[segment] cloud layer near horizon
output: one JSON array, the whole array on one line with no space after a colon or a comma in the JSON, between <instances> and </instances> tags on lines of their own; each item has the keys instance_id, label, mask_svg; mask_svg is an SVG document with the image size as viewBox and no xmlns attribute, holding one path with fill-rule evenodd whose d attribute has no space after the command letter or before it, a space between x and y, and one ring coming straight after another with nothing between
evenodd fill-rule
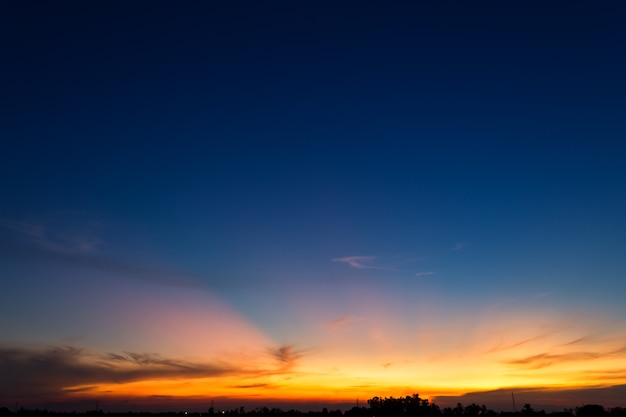
<instances>
[{"instance_id":1,"label":"cloud layer near horizon","mask_svg":"<svg viewBox=\"0 0 626 417\"><path fill-rule=\"evenodd\" d=\"M263 403L263 397L248 396L245 391L288 389L284 382L276 384L272 378L289 379L298 374L298 361L305 353L297 350L292 346L280 346L266 352L274 360L265 368L229 363L218 360L214 362L196 362L166 357L153 353L118 352L99 353L69 346L20 348L3 346L0 350L0 372L4 376L0 381L0 400L36 405L46 404L63 409L63 405L106 398L112 407L123 398L128 398L133 389L141 389L134 401L164 404L175 407L199 400L198 391L178 391L170 395L163 395L153 390L161 379L169 389L175 388L178 380L187 385L192 381L201 381L212 393L212 387L225 381L234 381L227 387L233 393L240 391L240 396L232 395L230 400L222 396L223 404L229 404L233 407L243 404L249 404L256 397L259 405ZM496 390L471 392L461 395L433 395L430 400L441 406L454 406L457 402L485 404L490 408L498 410L511 410L511 392L520 404L529 403L536 409L556 410L584 403L600 403L608 407L620 406L626 392L626 384L590 387L570 388L545 387L541 388L517 387ZM396 387L404 391L394 392L388 395L408 395L407 388ZM141 381L151 381L146 392L141 391L146 385ZM620 370L622 377L626 377L626 370ZM395 364L383 364L387 369ZM122 397L116 396L114 391L119 391Z\"/></svg>"},{"instance_id":2,"label":"cloud layer near horizon","mask_svg":"<svg viewBox=\"0 0 626 417\"><path fill-rule=\"evenodd\" d=\"M49 348L29 348L28 339L14 340L21 343L0 349L0 372L11 377L0 387L8 398L68 398L74 396L168 396L175 398L206 395L210 392L245 398L275 398L277 390L291 398L329 398L337 392L345 392L345 398L367 398L376 394L418 391L430 395L449 395L506 387L584 387L600 382L618 385L626 382L626 374L615 365L626 359L625 322L587 312L550 308L551 296L529 297L516 304L504 299L483 305L438 296L432 291L421 286L425 279L416 279L419 291L409 298L384 292L386 281L362 286L335 285L333 294L317 288L303 297L297 285L283 287L298 304L279 306L290 314L273 318L273 326L296 329L286 333L265 334L257 316L252 320L204 288L174 285L163 286L160 279L135 279L132 268L120 267L115 259L99 269L100 255L95 249L68 253L28 240L27 260L43 255L54 264L71 265L79 272L61 278L68 284L39 295L37 308L56 313L45 324L16 304L13 313L25 315L22 321L38 334L53 334L53 338L34 341L54 346ZM373 264L375 256L333 259L364 274L397 272ZM21 225L21 235L42 237L38 227ZM70 290L82 286L89 289L90 298L71 297ZM60 344L58 331L77 335L75 343ZM4 324L15 335L19 329L6 320ZM273 303L256 311L278 311ZM422 277L434 274L428 271L408 273ZM150 276L151 265L139 268ZM167 280L168 271L160 271Z\"/></svg>"},{"instance_id":3,"label":"cloud layer near horizon","mask_svg":"<svg viewBox=\"0 0 626 417\"><path fill-rule=\"evenodd\" d=\"M73 392L82 392L95 391L99 385L122 385L141 381L180 380L184 381L229 376L235 376L243 380L280 374L289 374L304 353L298 351L292 346L281 346L267 350L269 360L262 364L257 360L249 362L241 361L226 361L223 357L210 363L165 357L157 353L114 352L100 353L69 346L61 346L32 348L1 346L0 351L0 395L1 399L24 400L42 398L59 398Z\"/></svg>"}]
</instances>

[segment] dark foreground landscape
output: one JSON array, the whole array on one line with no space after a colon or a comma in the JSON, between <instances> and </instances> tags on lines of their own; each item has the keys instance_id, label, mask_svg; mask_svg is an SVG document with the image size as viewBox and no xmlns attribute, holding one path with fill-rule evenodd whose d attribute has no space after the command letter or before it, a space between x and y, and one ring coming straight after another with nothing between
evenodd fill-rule
<instances>
[{"instance_id":1,"label":"dark foreground landscape","mask_svg":"<svg viewBox=\"0 0 626 417\"><path fill-rule=\"evenodd\" d=\"M23 409L11 410L6 407L0 407L0 417L14 416L19 417L39 417L71 416L100 417L104 416L119 417L193 417L226 416L271 417L275 416L290 417L406 417L537 417L626 417L626 408L620 407L607 408L597 404L587 404L578 407L549 412L534 409L530 404L525 404L517 411L497 411L490 409L485 405L472 404L466 405L459 403L454 407L441 408L436 404L416 394L412 396L375 398L368 400L368 407L354 407L346 411L322 409L321 411L299 411L295 409L285 410L274 408L261 407L249 411L242 407L226 410L216 410L211 407L205 413L197 412L164 412L160 413L144 412L120 412L112 413L101 410L92 410L84 412L60 412L37 409Z\"/></svg>"}]
</instances>

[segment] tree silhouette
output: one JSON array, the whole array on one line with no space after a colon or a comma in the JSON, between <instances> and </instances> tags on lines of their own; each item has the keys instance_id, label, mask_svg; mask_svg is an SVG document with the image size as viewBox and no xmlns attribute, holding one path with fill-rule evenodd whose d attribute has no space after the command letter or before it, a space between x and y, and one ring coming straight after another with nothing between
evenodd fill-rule
<instances>
[{"instance_id":1,"label":"tree silhouette","mask_svg":"<svg viewBox=\"0 0 626 417\"><path fill-rule=\"evenodd\" d=\"M576 417L603 417L608 416L603 406L594 404L590 404L589 405L585 405L576 408Z\"/></svg>"}]
</instances>

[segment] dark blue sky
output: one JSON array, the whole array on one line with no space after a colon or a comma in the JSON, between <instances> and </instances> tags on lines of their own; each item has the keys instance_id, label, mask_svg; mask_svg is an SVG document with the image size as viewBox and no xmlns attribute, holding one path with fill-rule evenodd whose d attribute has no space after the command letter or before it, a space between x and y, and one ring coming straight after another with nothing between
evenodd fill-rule
<instances>
[{"instance_id":1,"label":"dark blue sky","mask_svg":"<svg viewBox=\"0 0 626 417\"><path fill-rule=\"evenodd\" d=\"M13 301L3 308L17 319L5 324L9 342L48 341L50 328L64 332L62 320L43 331L34 319L18 315L21 297L50 295L51 305L65 302L65 290L86 274L106 282L121 278L160 285L190 285L215 294L277 341L299 340L290 311L305 296L327 297L323 309L330 316L352 315L346 297L357 288L378 291L406 306L425 291L460 314L475 314L473 304L522 305L541 298L553 310L567 312L570 307L601 311L622 324L626 242L626 99L626 5L618 1L578 2L157 2L5 2L0 6L2 67L0 244L2 273L11 283ZM101 285L97 279L84 287L87 293ZM84 344L98 344L85 335Z\"/></svg>"}]
</instances>

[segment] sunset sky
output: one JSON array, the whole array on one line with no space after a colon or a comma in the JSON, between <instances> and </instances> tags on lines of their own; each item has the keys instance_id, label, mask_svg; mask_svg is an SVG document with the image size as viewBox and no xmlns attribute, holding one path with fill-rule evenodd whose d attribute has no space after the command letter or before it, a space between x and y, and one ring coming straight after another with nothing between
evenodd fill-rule
<instances>
[{"instance_id":1,"label":"sunset sky","mask_svg":"<svg viewBox=\"0 0 626 417\"><path fill-rule=\"evenodd\" d=\"M448 1L302 1L5 1L0 4L1 73L0 150L0 405L83 411L98 406L105 411L176 410L270 406L305 409L348 408L374 397L418 394L442 406L476 402L494 409L512 410L512 399L553 410L596 402L608 407L626 405L626 3L621 1Z\"/></svg>"}]
</instances>

